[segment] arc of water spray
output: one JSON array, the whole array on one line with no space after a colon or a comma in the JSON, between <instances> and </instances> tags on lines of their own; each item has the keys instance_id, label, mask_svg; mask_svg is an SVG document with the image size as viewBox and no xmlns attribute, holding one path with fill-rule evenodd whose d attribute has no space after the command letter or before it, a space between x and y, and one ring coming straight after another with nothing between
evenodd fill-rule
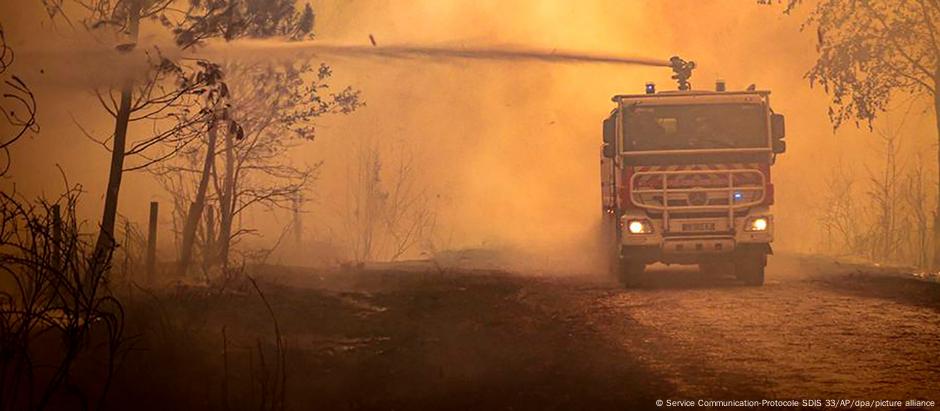
<instances>
[{"instance_id":1,"label":"arc of water spray","mask_svg":"<svg viewBox=\"0 0 940 411\"><path fill-rule=\"evenodd\" d=\"M289 50L294 51L308 51L312 53L325 56L367 58L391 58L395 59L436 58L463 59L499 61L526 61L618 64L668 67L672 64L667 60L563 51L548 51L533 49L506 47L456 47L401 45L349 45L325 43L317 41L305 41L274 43L269 41L243 40L231 43L228 47L261 51Z\"/></svg>"}]
</instances>

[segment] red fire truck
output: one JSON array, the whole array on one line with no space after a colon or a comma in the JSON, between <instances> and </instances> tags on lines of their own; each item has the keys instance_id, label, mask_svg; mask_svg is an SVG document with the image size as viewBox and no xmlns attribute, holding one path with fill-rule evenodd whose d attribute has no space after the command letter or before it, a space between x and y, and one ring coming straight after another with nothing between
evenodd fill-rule
<instances>
[{"instance_id":1,"label":"red fire truck","mask_svg":"<svg viewBox=\"0 0 940 411\"><path fill-rule=\"evenodd\" d=\"M669 264L697 264L705 272L733 272L738 279L750 285L762 285L767 257L772 251L774 221L771 210L775 194L770 171L777 155L785 151L784 117L770 109L769 92L750 87L745 91L727 91L720 80L713 91L692 90L688 80L695 64L673 56L671 63L680 89L676 91L656 92L654 84L647 84L645 94L614 96L616 107L604 122L601 162L603 215L605 236L610 244L612 271L627 285L633 285L647 265L658 262Z\"/></svg>"}]
</instances>

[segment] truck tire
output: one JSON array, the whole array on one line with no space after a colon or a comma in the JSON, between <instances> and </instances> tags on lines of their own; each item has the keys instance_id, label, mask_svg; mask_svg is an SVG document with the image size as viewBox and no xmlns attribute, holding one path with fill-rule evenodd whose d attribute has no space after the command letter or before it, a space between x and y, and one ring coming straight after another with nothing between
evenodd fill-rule
<instances>
[{"instance_id":1,"label":"truck tire","mask_svg":"<svg viewBox=\"0 0 940 411\"><path fill-rule=\"evenodd\" d=\"M735 261L734 267L735 275L739 280L750 286L763 286L765 278L765 269L767 258L766 254L757 252L748 252L738 256Z\"/></svg>"}]
</instances>

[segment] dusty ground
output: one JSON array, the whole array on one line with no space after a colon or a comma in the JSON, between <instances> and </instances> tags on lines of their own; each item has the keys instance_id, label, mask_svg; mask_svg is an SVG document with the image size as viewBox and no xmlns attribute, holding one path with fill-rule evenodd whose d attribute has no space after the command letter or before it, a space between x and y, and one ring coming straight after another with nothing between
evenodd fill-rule
<instances>
[{"instance_id":1,"label":"dusty ground","mask_svg":"<svg viewBox=\"0 0 940 411\"><path fill-rule=\"evenodd\" d=\"M263 286L288 342L286 395L290 409L652 409L656 399L761 399L940 400L940 284L806 258L773 257L768 272L768 283L762 288L741 287L732 279L704 278L693 270L657 269L645 274L643 288L626 290L607 278L589 275L523 275L490 270L385 269L345 275L292 272L272 278ZM202 312L195 318L173 317L208 336L218 336L223 325L227 328L229 367L235 369L241 343L247 347L259 335L270 335L270 324L256 296L246 293L223 297L189 298L174 307L182 312ZM142 366L180 385L208 386L200 402L166 395L166 388L117 383L116 401L145 398L157 409L163 400L184 407L220 408L218 342L212 339L206 355L215 359L166 367L129 361L130 373ZM230 382L228 390L238 391L238 383Z\"/></svg>"}]
</instances>

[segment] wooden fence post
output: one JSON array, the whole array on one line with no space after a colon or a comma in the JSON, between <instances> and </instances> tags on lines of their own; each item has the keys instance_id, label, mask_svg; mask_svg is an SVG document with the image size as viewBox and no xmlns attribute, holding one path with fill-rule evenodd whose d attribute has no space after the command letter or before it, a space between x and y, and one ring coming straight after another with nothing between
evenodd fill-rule
<instances>
[{"instance_id":1,"label":"wooden fence post","mask_svg":"<svg viewBox=\"0 0 940 411\"><path fill-rule=\"evenodd\" d=\"M213 205L207 205L206 216L206 233L205 246L203 254L203 265L205 269L211 268L214 264L216 252L215 239L215 211Z\"/></svg>"},{"instance_id":2,"label":"wooden fence post","mask_svg":"<svg viewBox=\"0 0 940 411\"><path fill-rule=\"evenodd\" d=\"M147 279L148 283L153 284L155 279L156 265L156 250L157 234L158 212L158 202L150 202L150 209L148 239L146 257L146 265Z\"/></svg>"}]
</instances>

